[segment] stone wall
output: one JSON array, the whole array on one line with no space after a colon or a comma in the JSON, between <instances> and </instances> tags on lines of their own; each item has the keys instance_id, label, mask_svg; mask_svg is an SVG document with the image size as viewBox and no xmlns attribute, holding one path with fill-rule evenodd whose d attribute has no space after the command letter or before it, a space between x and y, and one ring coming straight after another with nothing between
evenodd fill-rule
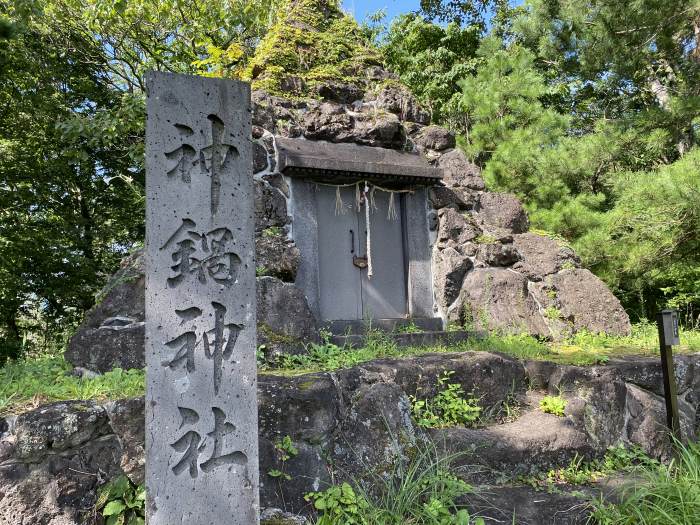
<instances>
[{"instance_id":1,"label":"stone wall","mask_svg":"<svg viewBox=\"0 0 700 525\"><path fill-rule=\"evenodd\" d=\"M546 362L523 362L503 355L487 353L435 354L408 359L374 361L345 370L292 377L259 376L259 437L262 505L303 513L311 511L303 496L310 491L323 490L332 480L361 479L369 466L381 473L397 452L406 453L430 439L440 448L465 454L463 475L471 484L492 484L517 476L568 464L576 455L585 459L602 456L611 444L637 444L654 457L669 458L670 446L664 423L661 370L659 359L630 358L595 367L564 366ZM0 418L0 525L82 525L96 523L93 509L98 486L123 472L136 484L144 480L144 434L143 397L102 404L88 401L65 402L44 406L17 416ZM492 414L480 428L456 428L426 431L411 423L409 396L430 397L437 391L436 378L447 370L455 372L450 379L478 397L485 414ZM682 427L687 438L697 435L700 401L700 355L675 357ZM546 392L563 395L568 401L565 418L543 413L537 407L537 400ZM283 462L283 453L274 446L288 435L299 452ZM504 422L498 418L506 402L520 417ZM290 479L270 476L273 468L286 473Z\"/></svg>"}]
</instances>

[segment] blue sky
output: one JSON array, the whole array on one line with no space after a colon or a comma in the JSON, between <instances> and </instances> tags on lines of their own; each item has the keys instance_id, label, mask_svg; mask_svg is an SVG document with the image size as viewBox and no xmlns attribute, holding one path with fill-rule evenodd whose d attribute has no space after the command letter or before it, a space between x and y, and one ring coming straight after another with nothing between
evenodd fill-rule
<instances>
[{"instance_id":1,"label":"blue sky","mask_svg":"<svg viewBox=\"0 0 700 525\"><path fill-rule=\"evenodd\" d=\"M366 15L378 11L379 9L386 8L387 14L387 19L390 20L399 14L417 10L419 7L419 0L343 0L343 9L348 12L354 15L356 19L360 22L365 19Z\"/></svg>"}]
</instances>

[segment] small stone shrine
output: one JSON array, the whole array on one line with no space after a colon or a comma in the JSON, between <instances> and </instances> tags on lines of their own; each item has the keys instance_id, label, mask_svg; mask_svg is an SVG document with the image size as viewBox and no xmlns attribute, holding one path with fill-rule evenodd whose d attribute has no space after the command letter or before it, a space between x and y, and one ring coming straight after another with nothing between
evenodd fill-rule
<instances>
[{"instance_id":1,"label":"small stone shrine","mask_svg":"<svg viewBox=\"0 0 700 525\"><path fill-rule=\"evenodd\" d=\"M147 157L146 313L146 461L147 513L150 525L185 523L192 525L250 525L258 522L258 463L254 245L250 88L246 83L158 73L148 76L146 153Z\"/></svg>"}]
</instances>

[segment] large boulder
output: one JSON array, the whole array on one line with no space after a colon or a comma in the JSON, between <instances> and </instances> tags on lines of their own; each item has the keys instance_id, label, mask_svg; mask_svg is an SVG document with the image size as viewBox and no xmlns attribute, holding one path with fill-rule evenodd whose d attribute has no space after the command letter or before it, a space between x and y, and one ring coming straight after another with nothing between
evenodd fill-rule
<instances>
[{"instance_id":1,"label":"large boulder","mask_svg":"<svg viewBox=\"0 0 700 525\"><path fill-rule=\"evenodd\" d=\"M439 225L437 238L438 244L438 248L451 247L455 248L458 252L463 253L463 249L464 245L478 238L481 233L480 229L468 215L451 208L445 208L438 212Z\"/></svg>"},{"instance_id":2,"label":"large boulder","mask_svg":"<svg viewBox=\"0 0 700 525\"><path fill-rule=\"evenodd\" d=\"M264 345L266 357L270 358L282 354L295 354L304 352L306 343L319 342L318 328L305 296L301 290L291 283L285 283L274 277L262 277L257 279L257 305L258 345Z\"/></svg>"},{"instance_id":3,"label":"large boulder","mask_svg":"<svg viewBox=\"0 0 700 525\"><path fill-rule=\"evenodd\" d=\"M408 121L420 124L428 124L430 121L430 114L420 106L417 100L410 92L407 88L395 82L388 82L375 94L366 96L365 100L371 102L371 105L378 109L382 109L395 114L403 121Z\"/></svg>"},{"instance_id":4,"label":"large boulder","mask_svg":"<svg viewBox=\"0 0 700 525\"><path fill-rule=\"evenodd\" d=\"M459 298L450 315L452 320L473 324L476 328L515 333L527 333L539 335L548 335L549 331L536 302L529 292L527 278L511 270L500 268L473 269L465 278Z\"/></svg>"},{"instance_id":5,"label":"large boulder","mask_svg":"<svg viewBox=\"0 0 700 525\"><path fill-rule=\"evenodd\" d=\"M547 280L555 291L562 318L568 320L576 331L585 329L594 332L603 332L616 335L628 335L631 331L631 325L627 314L617 298L610 291L604 283L587 269L577 269L565 270L550 276Z\"/></svg>"},{"instance_id":6,"label":"large boulder","mask_svg":"<svg viewBox=\"0 0 700 525\"><path fill-rule=\"evenodd\" d=\"M122 262L121 267L110 280L98 296L97 304L86 314L84 322L70 340L65 355L67 360L75 366L95 371L106 371L115 368L129 369L144 367L145 326L145 289L144 256L142 251L137 251Z\"/></svg>"},{"instance_id":7,"label":"large boulder","mask_svg":"<svg viewBox=\"0 0 700 525\"><path fill-rule=\"evenodd\" d=\"M254 197L255 223L256 233L274 227L280 228L284 226L289 222L289 218L287 214L287 202L282 192L263 180L254 180Z\"/></svg>"},{"instance_id":8,"label":"large boulder","mask_svg":"<svg viewBox=\"0 0 700 525\"><path fill-rule=\"evenodd\" d=\"M439 304L446 312L449 306L458 298L466 273L474 266L470 258L458 252L455 248L448 247L443 250L435 250L433 258L433 268L436 297Z\"/></svg>"},{"instance_id":9,"label":"large boulder","mask_svg":"<svg viewBox=\"0 0 700 525\"><path fill-rule=\"evenodd\" d=\"M259 275L276 277L286 282L294 282L300 262L301 256L299 249L294 245L293 241L289 240L282 234L264 233L255 240L256 262L256 270Z\"/></svg>"},{"instance_id":10,"label":"large boulder","mask_svg":"<svg viewBox=\"0 0 700 525\"><path fill-rule=\"evenodd\" d=\"M456 147L456 139L454 133L442 127L432 125L421 129L417 136L413 138L413 142L420 148L441 151Z\"/></svg>"},{"instance_id":11,"label":"large boulder","mask_svg":"<svg viewBox=\"0 0 700 525\"><path fill-rule=\"evenodd\" d=\"M304 117L304 136L309 139L314 140L322 140L332 142L347 142L352 140L354 136L353 131L353 120L342 105L329 103L324 103L315 107L307 112Z\"/></svg>"}]
</instances>

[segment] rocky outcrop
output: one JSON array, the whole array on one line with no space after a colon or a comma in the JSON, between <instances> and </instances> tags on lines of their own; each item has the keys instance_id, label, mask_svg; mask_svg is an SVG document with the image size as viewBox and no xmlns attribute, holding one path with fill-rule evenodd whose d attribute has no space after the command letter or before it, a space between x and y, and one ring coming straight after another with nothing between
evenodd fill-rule
<instances>
[{"instance_id":1,"label":"rocky outcrop","mask_svg":"<svg viewBox=\"0 0 700 525\"><path fill-rule=\"evenodd\" d=\"M79 367L95 371L106 371L116 368L130 369L142 367L145 341L145 290L144 257L142 251L137 251L123 261L118 272L114 274L99 295L97 305L88 312L83 323L69 342L65 356L68 361Z\"/></svg>"},{"instance_id":2,"label":"rocky outcrop","mask_svg":"<svg viewBox=\"0 0 700 525\"><path fill-rule=\"evenodd\" d=\"M360 479L370 465L376 475L389 468L395 453L412 454L413 447L431 438L439 450L459 454L462 475L473 484L488 484L489 490L508 491L494 486L498 481L566 465L575 457L588 459L604 455L608 446L620 443L640 445L648 454L667 459L672 451L666 431L660 364L657 359L629 358L594 367L563 366L544 362L522 362L506 356L482 352L454 354L434 354L402 360L377 360L344 370L291 377L258 376L261 506L281 508L288 512L306 513L311 510L303 497L309 491L323 490L333 480ZM0 422L0 524L91 525L97 488L110 479L125 472L136 484L143 480L143 398L114 401L103 405L88 401L55 403ZM449 380L479 398L486 420L477 428L460 427L426 431L412 422L410 396L426 399L438 393L437 378L445 371L453 372ZM675 357L683 431L687 437L695 437L700 395L700 355ZM548 391L564 396L569 401L563 418L540 412L537 401ZM497 416L505 406L519 406L520 417L501 424ZM298 452L285 459L278 445L288 435ZM276 470L287 474L283 477L269 475Z\"/></svg>"},{"instance_id":3,"label":"rocky outcrop","mask_svg":"<svg viewBox=\"0 0 700 525\"><path fill-rule=\"evenodd\" d=\"M283 282L273 277L262 277L257 279L257 304L258 346L264 347L265 355L269 358L282 354L294 354L303 352L307 343L319 342L318 328L314 317L302 291L292 284Z\"/></svg>"}]
</instances>

